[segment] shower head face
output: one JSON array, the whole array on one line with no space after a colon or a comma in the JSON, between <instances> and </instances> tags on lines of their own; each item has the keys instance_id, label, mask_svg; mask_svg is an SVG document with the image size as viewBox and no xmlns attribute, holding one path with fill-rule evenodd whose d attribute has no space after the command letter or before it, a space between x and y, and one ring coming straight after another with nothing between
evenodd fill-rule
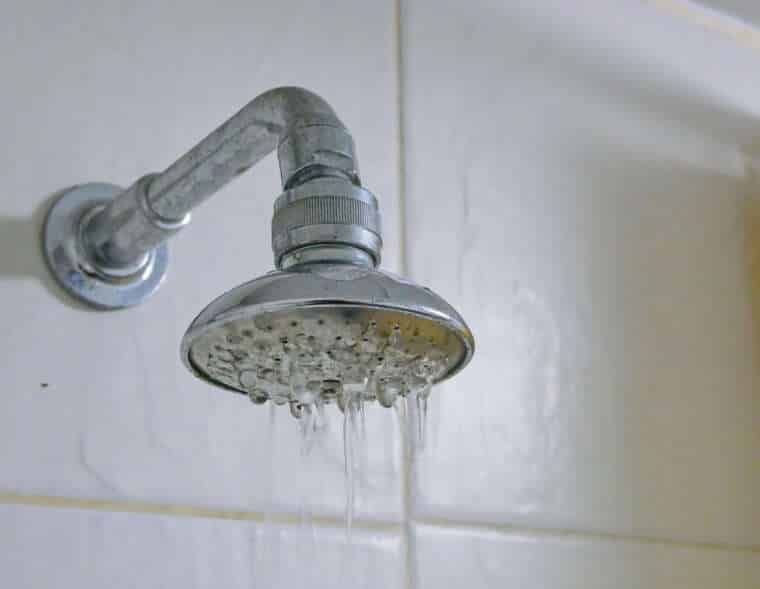
<instances>
[{"instance_id":1,"label":"shower head face","mask_svg":"<svg viewBox=\"0 0 760 589\"><path fill-rule=\"evenodd\" d=\"M376 400L389 407L398 396L429 394L430 386L451 376L468 363L474 351L473 337L461 317L442 299L428 290L383 272L349 265L312 264L304 268L272 273L231 290L209 305L194 321L183 338L181 351L184 362L194 374L214 385L249 395L254 402L309 404L336 401L342 405L347 399Z\"/></svg>"}]
</instances>

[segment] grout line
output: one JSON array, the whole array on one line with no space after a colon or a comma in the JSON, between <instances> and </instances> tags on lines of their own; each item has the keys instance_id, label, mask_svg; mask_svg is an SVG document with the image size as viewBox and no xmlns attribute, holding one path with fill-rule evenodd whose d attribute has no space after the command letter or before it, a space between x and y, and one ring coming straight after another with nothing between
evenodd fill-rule
<instances>
[{"instance_id":1,"label":"grout line","mask_svg":"<svg viewBox=\"0 0 760 589\"><path fill-rule=\"evenodd\" d=\"M398 236L400 257L400 274L406 276L408 272L407 243L407 220L406 167L405 163L406 155L405 128L404 101L404 72L402 24L403 0L394 0L395 12L394 16L395 38L396 90L398 154L397 159L398 180L397 184L399 232Z\"/></svg>"},{"instance_id":2,"label":"grout line","mask_svg":"<svg viewBox=\"0 0 760 589\"><path fill-rule=\"evenodd\" d=\"M240 521L249 521L259 523L289 524L298 525L302 524L301 516L295 514L218 509L192 506L157 503L74 498L58 496L32 495L10 492L0 492L0 505L18 505L51 508L76 509L106 512L160 515L178 517ZM403 524L360 519L355 522L355 527L370 531L380 531L393 532L402 530ZM315 527L330 528L342 528L346 525L342 517L312 516L311 520Z\"/></svg>"},{"instance_id":3,"label":"grout line","mask_svg":"<svg viewBox=\"0 0 760 589\"><path fill-rule=\"evenodd\" d=\"M398 199L400 274L406 276L409 270L408 255L407 195L406 170L405 112L405 100L403 38L403 20L404 0L395 0L394 5L395 50L396 72L396 90L398 157L397 163L398 177ZM402 465L401 469L403 502L403 544L405 560L404 565L404 581L406 589L414 589L414 564L412 524L411 516L412 480L411 460L409 454L408 425L401 421Z\"/></svg>"},{"instance_id":4,"label":"grout line","mask_svg":"<svg viewBox=\"0 0 760 589\"><path fill-rule=\"evenodd\" d=\"M401 532L408 536L411 532L412 524L454 530L485 531L510 535L525 535L549 538L571 538L581 540L594 540L643 544L744 553L760 553L760 546L751 545L747 546L640 536L631 536L607 532L544 528L512 525L449 520L445 518L424 517L412 519L408 518L405 523L395 523L372 520L356 520L356 528L367 531L390 532ZM0 505L17 505L47 508L64 508L106 512L162 515L166 516L296 525L302 524L300 516L286 513L262 513L249 511L227 510L157 503L74 498L57 496L32 495L10 492L0 492ZM344 519L322 516L312 516L314 527L329 528L344 528ZM412 548L411 537L406 537L407 549Z\"/></svg>"},{"instance_id":5,"label":"grout line","mask_svg":"<svg viewBox=\"0 0 760 589\"><path fill-rule=\"evenodd\" d=\"M404 0L395 0L394 5L396 76L396 91L398 150L398 188L400 271L405 277L409 272L408 245L406 162L405 119L405 100L403 38L403 22ZM414 589L414 553L411 515L412 487L412 467L410 453L408 423L400 422L402 449L402 467L401 472L402 482L404 531L403 537L405 561L404 566L405 589Z\"/></svg>"},{"instance_id":6,"label":"grout line","mask_svg":"<svg viewBox=\"0 0 760 589\"><path fill-rule=\"evenodd\" d=\"M755 50L760 50L760 31L736 17L702 7L686 0L648 0L653 7L664 12L687 21L706 30L729 38L742 46Z\"/></svg>"},{"instance_id":7,"label":"grout line","mask_svg":"<svg viewBox=\"0 0 760 589\"><path fill-rule=\"evenodd\" d=\"M688 548L728 552L747 553L760 553L760 545L750 545L746 546L713 542L703 542L652 537L627 535L610 532L594 531L586 531L557 528L543 528L505 524L458 521L436 517L421 517L414 520L414 524L444 529L454 530L485 531L507 535L521 535L545 538L562 538L580 540L590 540L662 546L677 548Z\"/></svg>"}]
</instances>

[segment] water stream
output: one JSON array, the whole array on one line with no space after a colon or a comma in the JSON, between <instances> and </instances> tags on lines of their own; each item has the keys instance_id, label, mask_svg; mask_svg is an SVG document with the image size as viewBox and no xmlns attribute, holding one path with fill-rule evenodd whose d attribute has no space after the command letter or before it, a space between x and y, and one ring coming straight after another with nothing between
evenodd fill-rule
<instances>
[{"instance_id":1,"label":"water stream","mask_svg":"<svg viewBox=\"0 0 760 589\"><path fill-rule=\"evenodd\" d=\"M228 363L238 372L238 383L247 390L252 401L258 405L270 400L270 440L276 438L276 406L287 405L297 422L299 441L297 464L298 517L304 543L299 559L303 565L316 564L317 553L312 511L314 498L320 495L319 487L322 474L316 466L320 462L314 455L315 447L327 448L330 434L326 411L342 411L344 498L344 515L347 561L351 560L352 536L356 515L370 488L369 445L367 427L367 403L377 403L396 412L405 442L404 461L413 460L425 449L428 399L432 383L448 368L449 359L442 347L435 347L433 339L407 326L406 336L398 322L382 332L374 319L362 325L350 321L330 322L318 316L312 323L294 320L273 325L264 322L227 339L226 346L218 345L214 348L214 366L225 375ZM268 504L276 505L275 488L275 454L273 446L269 475L267 479ZM263 537L259 558L272 559L270 538ZM264 536L277 533L268 510L263 527ZM243 338L254 338L255 355L236 347L242 345Z\"/></svg>"}]
</instances>

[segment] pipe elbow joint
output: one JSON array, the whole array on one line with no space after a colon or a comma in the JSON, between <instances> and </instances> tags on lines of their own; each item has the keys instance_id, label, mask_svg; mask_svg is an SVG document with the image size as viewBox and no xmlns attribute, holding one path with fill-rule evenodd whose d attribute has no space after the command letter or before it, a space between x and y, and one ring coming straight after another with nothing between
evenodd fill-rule
<instances>
[{"instance_id":1,"label":"pipe elbow joint","mask_svg":"<svg viewBox=\"0 0 760 589\"><path fill-rule=\"evenodd\" d=\"M283 130L277 149L283 187L287 190L317 177L343 177L356 186L361 186L353 138L345 126L327 102L317 95L305 89L296 87L280 87L270 91L272 95L278 97L279 106L283 119Z\"/></svg>"}]
</instances>

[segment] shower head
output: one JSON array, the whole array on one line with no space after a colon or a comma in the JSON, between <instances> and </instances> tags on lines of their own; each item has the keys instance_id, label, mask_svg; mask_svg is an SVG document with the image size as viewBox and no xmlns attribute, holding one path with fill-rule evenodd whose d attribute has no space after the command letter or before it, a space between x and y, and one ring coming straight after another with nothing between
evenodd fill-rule
<instances>
[{"instance_id":1,"label":"shower head","mask_svg":"<svg viewBox=\"0 0 760 589\"><path fill-rule=\"evenodd\" d=\"M312 263L269 274L233 289L210 304L193 322L183 338L181 352L185 364L193 373L212 384L249 395L252 401L307 405L335 400L341 405L352 400L376 401L390 407L398 396L427 395L431 385L452 375L462 368L472 356L475 340L459 314L442 299L429 290L383 272L350 264Z\"/></svg>"},{"instance_id":2,"label":"shower head","mask_svg":"<svg viewBox=\"0 0 760 589\"><path fill-rule=\"evenodd\" d=\"M379 208L376 198L361 185L352 137L324 99L301 88L277 88L260 95L163 172L142 177L127 189L100 183L80 185L62 193L49 210L44 229L44 250L48 265L59 283L75 297L99 309L117 309L141 303L160 287L168 265L167 240L190 222L190 210L274 150L278 152L284 192L275 202L271 241L277 270L232 290L209 305L194 321L181 341L181 355L187 367L197 376L214 385L247 394L255 402L290 403L295 414L305 405L335 400L339 405L373 399L389 407L398 396L414 395L426 399L431 385L453 375L468 363L474 351L474 338L459 314L442 299L427 289L375 269L380 263L382 244Z\"/></svg>"}]
</instances>

